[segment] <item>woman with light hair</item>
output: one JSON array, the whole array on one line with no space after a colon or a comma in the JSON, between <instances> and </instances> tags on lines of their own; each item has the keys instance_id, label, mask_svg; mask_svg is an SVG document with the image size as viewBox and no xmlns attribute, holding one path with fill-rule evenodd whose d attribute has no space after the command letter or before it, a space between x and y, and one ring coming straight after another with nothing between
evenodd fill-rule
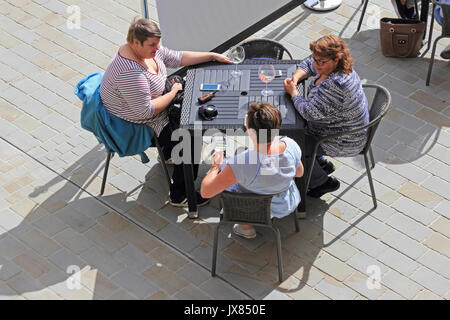
<instances>
[{"instance_id":1,"label":"woman with light hair","mask_svg":"<svg viewBox=\"0 0 450 320\"><path fill-rule=\"evenodd\" d=\"M192 65L210 61L216 61L224 63L231 63L228 57L221 54L210 52L197 52L172 50L160 45L161 33L156 23L147 19L139 19L132 22L128 30L127 43L121 46L112 61L107 68L101 84L100 95L106 110L110 113L122 119L135 123L144 123L153 129L163 150L165 158L169 159L173 148L177 142L171 140L172 130L170 126L167 108L175 97L178 91L183 89L181 83L175 83L169 92L164 93L167 76L166 67L175 68L182 66ZM169 203L174 206L187 206L183 166L182 164L176 164L172 176L173 181L170 187L170 196ZM197 193L197 205L201 206L208 202ZM198 175L198 164L194 164L194 178Z\"/></svg>"},{"instance_id":2,"label":"woman with light hair","mask_svg":"<svg viewBox=\"0 0 450 320\"><path fill-rule=\"evenodd\" d=\"M285 91L292 97L295 108L307 122L307 128L305 158L307 168L311 165L314 144L322 137L361 127L369 122L368 103L359 76L353 69L353 61L348 48L343 40L330 34L310 43L311 56L300 63L299 67L291 78L285 79L284 84ZM309 187L308 196L318 198L328 192L336 191L340 187L340 183L334 176L327 176L335 170L334 165L322 156L326 155L331 156L350 156L359 154L363 149L367 141L367 131L362 131L328 140L322 143L318 150L318 156L315 160ZM307 98L298 94L297 87L298 82L309 77L314 77L309 85Z\"/></svg>"}]
</instances>

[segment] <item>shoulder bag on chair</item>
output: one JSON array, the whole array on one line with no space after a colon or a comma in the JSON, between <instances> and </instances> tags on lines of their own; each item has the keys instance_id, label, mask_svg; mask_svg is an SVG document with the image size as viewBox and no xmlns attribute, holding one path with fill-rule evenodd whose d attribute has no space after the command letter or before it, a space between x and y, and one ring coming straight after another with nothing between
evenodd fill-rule
<instances>
[{"instance_id":1,"label":"shoulder bag on chair","mask_svg":"<svg viewBox=\"0 0 450 320\"><path fill-rule=\"evenodd\" d=\"M380 21L380 37L382 54L387 57L400 57L404 58L409 57L417 57L420 49L425 29L425 23L422 21L406 19L386 18L382 18Z\"/></svg>"},{"instance_id":2,"label":"shoulder bag on chair","mask_svg":"<svg viewBox=\"0 0 450 320\"><path fill-rule=\"evenodd\" d=\"M165 89L163 94L169 93L172 87L175 83L182 83L183 90L177 92L176 96L171 102L167 109L169 117L169 122L172 132L179 128L181 113L181 105L183 101L184 96L184 92L185 82L183 78L177 75L173 75L166 78Z\"/></svg>"}]
</instances>

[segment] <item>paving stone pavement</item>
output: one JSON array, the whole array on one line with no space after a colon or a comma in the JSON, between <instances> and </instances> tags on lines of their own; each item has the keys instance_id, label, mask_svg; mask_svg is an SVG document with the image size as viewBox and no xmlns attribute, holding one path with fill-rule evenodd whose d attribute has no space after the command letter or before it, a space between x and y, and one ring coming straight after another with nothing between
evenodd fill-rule
<instances>
[{"instance_id":1,"label":"paving stone pavement","mask_svg":"<svg viewBox=\"0 0 450 320\"><path fill-rule=\"evenodd\" d=\"M0 299L447 299L450 295L450 65L437 55L430 86L424 86L430 52L424 58L398 59L382 57L379 46L378 17L395 16L389 0L371 1L361 31L356 33L361 0L346 0L335 12L319 13L298 7L261 30L253 36L270 38L283 43L298 60L309 56L309 42L325 34L339 35L348 43L355 61L355 68L364 82L385 85L394 98L390 111L379 127L373 146L376 164L373 174L379 205L374 211L362 159L332 158L338 169L335 174L343 181L341 189L318 200L309 199L306 219L299 219L301 231L295 234L291 219L279 221L282 236L284 283L278 284L276 251L271 233L257 228L258 237L252 240L241 239L230 233L230 226L221 230L217 278L210 277L213 231L219 220L217 199L199 210L200 219L189 220L185 211L165 205L168 190L154 148L147 150L151 162L142 165L138 157L112 158L105 195L99 196L105 153L92 134L81 129L79 119L81 104L72 92L76 83L86 75L104 70L123 41L131 19L140 13L139 0L0 0ZM72 4L81 11L81 29L68 29L67 22ZM157 21L155 2L150 0L150 17ZM447 39L440 42L437 53L450 43ZM439 26L435 26L434 37L440 33ZM208 168L203 165L200 170L203 175Z\"/></svg>"}]
</instances>

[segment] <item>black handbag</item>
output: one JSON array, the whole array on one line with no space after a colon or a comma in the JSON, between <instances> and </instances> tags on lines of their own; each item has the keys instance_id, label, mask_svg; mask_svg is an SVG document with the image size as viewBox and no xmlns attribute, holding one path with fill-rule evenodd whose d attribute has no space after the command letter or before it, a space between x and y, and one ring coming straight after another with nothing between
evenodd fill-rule
<instances>
[{"instance_id":1,"label":"black handbag","mask_svg":"<svg viewBox=\"0 0 450 320\"><path fill-rule=\"evenodd\" d=\"M167 108L168 112L169 119L169 123L172 130L173 131L179 128L181 113L181 106L183 101L184 95L184 90L185 82L183 78L177 75L174 75L167 78L165 85L165 89L163 94L169 93L172 87L175 83L181 83L183 87L183 90L178 91L175 97Z\"/></svg>"}]
</instances>

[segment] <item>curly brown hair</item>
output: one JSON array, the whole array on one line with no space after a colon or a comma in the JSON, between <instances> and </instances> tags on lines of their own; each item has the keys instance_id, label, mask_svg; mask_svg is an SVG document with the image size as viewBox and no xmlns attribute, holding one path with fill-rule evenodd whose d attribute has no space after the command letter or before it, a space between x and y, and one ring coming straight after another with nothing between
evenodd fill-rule
<instances>
[{"instance_id":1,"label":"curly brown hair","mask_svg":"<svg viewBox=\"0 0 450 320\"><path fill-rule=\"evenodd\" d=\"M278 129L280 129L282 121L281 112L273 105L267 102L257 101L249 105L248 113L247 114L248 128L256 130L257 136L257 143L267 143L272 142L274 138L278 135Z\"/></svg>"},{"instance_id":2,"label":"curly brown hair","mask_svg":"<svg viewBox=\"0 0 450 320\"><path fill-rule=\"evenodd\" d=\"M310 49L313 54L319 57L328 58L333 60L338 59L338 63L335 72L351 73L353 69L353 60L351 56L350 51L347 46L345 42L340 38L331 34L326 36L322 37L317 40L310 43Z\"/></svg>"}]
</instances>

